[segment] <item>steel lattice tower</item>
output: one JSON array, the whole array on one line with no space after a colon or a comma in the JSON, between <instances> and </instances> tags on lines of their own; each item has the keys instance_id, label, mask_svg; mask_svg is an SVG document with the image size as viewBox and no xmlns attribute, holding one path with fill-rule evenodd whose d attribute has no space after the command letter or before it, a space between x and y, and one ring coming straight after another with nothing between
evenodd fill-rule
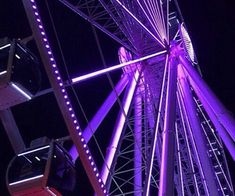
<instances>
[{"instance_id":1,"label":"steel lattice tower","mask_svg":"<svg viewBox=\"0 0 235 196\"><path fill-rule=\"evenodd\" d=\"M123 72L118 83L114 86L112 91L84 130L80 128L79 123L66 90L66 85L63 81L46 34L37 5L37 0L22 0L45 68L62 114L64 118L74 145L70 152L75 160L78 155L93 188L97 195L198 195L234 195L234 192L223 147L225 146L235 161L235 122L201 77L200 70L189 35L176 0L149 0L137 1L125 0L59 0L60 2L116 41L122 46L118 52L120 64L71 79L72 84L122 68ZM103 167L98 169L87 144L117 100L120 108L104 158Z\"/></svg>"}]
</instances>

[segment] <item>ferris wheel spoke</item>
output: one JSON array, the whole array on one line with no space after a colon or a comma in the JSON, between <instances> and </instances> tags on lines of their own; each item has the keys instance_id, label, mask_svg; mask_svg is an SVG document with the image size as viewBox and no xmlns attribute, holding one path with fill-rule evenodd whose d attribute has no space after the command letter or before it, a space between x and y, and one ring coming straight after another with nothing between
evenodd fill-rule
<instances>
[{"instance_id":1,"label":"ferris wheel spoke","mask_svg":"<svg viewBox=\"0 0 235 196\"><path fill-rule=\"evenodd\" d=\"M148 14L143 7L139 0L138 1L137 0L138 4L142 10L149 22L157 34L159 38L163 42L162 36L160 30L159 32L159 28L155 21L152 19L152 14ZM148 12L150 13L149 10Z\"/></svg>"},{"instance_id":2,"label":"ferris wheel spoke","mask_svg":"<svg viewBox=\"0 0 235 196\"><path fill-rule=\"evenodd\" d=\"M147 28L137 17L122 4L119 0L115 0L123 9L123 10L131 16L137 23L139 25L153 38L157 41L160 45L161 46L164 48L165 48L164 44Z\"/></svg>"},{"instance_id":3,"label":"ferris wheel spoke","mask_svg":"<svg viewBox=\"0 0 235 196\"><path fill-rule=\"evenodd\" d=\"M168 41L167 32L168 25L167 18L168 11L168 7L167 7L165 11L163 9L163 4L164 4L163 0L161 0L159 1L160 11L162 24L164 31L164 36L166 37L164 37L166 41ZM169 6L168 5L168 0L165 1L167 2L166 6Z\"/></svg>"},{"instance_id":4,"label":"ferris wheel spoke","mask_svg":"<svg viewBox=\"0 0 235 196\"><path fill-rule=\"evenodd\" d=\"M154 19L160 32L161 32L161 36L164 42L164 36L165 36L163 23L162 22L162 18L159 7L158 1L151 1L153 0L148 1L144 0L144 2L146 6L150 11L149 13L151 14Z\"/></svg>"},{"instance_id":5,"label":"ferris wheel spoke","mask_svg":"<svg viewBox=\"0 0 235 196\"><path fill-rule=\"evenodd\" d=\"M168 44L170 43L170 39L169 24L169 13L170 15L169 10L169 0L165 0L167 1L167 5L165 6L167 6L166 17L166 24L165 22L167 30L166 32Z\"/></svg>"},{"instance_id":6,"label":"ferris wheel spoke","mask_svg":"<svg viewBox=\"0 0 235 196\"><path fill-rule=\"evenodd\" d=\"M71 80L73 84L74 83L77 83L88 79L102 75L107 73L113 71L117 70L132 64L136 63L152 58L166 53L168 51L164 50L156 53L141 57L139 59L131 60L127 62L126 62L116 65L100 70L81 76L76 77Z\"/></svg>"}]
</instances>

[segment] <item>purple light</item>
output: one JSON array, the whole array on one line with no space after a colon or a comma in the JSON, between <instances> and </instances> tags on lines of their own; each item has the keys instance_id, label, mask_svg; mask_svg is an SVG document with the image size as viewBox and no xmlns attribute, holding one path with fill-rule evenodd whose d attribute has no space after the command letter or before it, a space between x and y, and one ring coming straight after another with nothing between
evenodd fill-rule
<instances>
[{"instance_id":1,"label":"purple light","mask_svg":"<svg viewBox=\"0 0 235 196\"><path fill-rule=\"evenodd\" d=\"M101 174L103 182L106 183L108 177L109 171L112 165L113 161L116 151L121 135L126 119L126 116L129 110L132 99L134 94L139 76L139 71L136 71L131 82L130 87L128 90L128 93L124 101L123 107L124 111L122 112L121 113L118 119L113 132L112 139L111 143L109 145L110 147L108 152L105 158L105 164L103 165Z\"/></svg>"},{"instance_id":2,"label":"purple light","mask_svg":"<svg viewBox=\"0 0 235 196\"><path fill-rule=\"evenodd\" d=\"M163 51L162 51L149 55L142 57L141 58L126 62L107 68L97 71L87 74L82 76L76 77L72 79L72 83L76 83L84 80L98 76L106 73L112 71L122 68L128 65L134 64L144 60L148 60L147 59L155 57L166 53L167 51L165 50Z\"/></svg>"},{"instance_id":3,"label":"purple light","mask_svg":"<svg viewBox=\"0 0 235 196\"><path fill-rule=\"evenodd\" d=\"M161 115L160 114L162 109L162 105L164 92L164 88L166 79L166 75L167 71L168 63L169 56L167 54L166 58L164 72L162 85L161 90L160 98L159 102L158 115L157 117L155 130L153 144L153 149L155 149L156 149L157 135L158 135L159 125ZM148 173L150 174L152 173L153 163L155 152L155 150L153 150L152 154L151 155L150 164ZM147 196L149 195L150 184L151 180L151 175L148 175L147 181L146 184L147 184L146 193Z\"/></svg>"},{"instance_id":4,"label":"purple light","mask_svg":"<svg viewBox=\"0 0 235 196\"><path fill-rule=\"evenodd\" d=\"M120 94L122 93L126 86L129 80L129 75L127 74L125 74L120 80L117 84L113 90L109 95L96 113L92 118L91 120L83 132L83 136L86 142L90 142L89 141L94 133L95 134L96 131L99 126L102 122L104 118L105 118ZM75 145L73 145L69 152L73 159L74 160L76 160L78 155ZM92 133L91 131L92 129Z\"/></svg>"}]
</instances>

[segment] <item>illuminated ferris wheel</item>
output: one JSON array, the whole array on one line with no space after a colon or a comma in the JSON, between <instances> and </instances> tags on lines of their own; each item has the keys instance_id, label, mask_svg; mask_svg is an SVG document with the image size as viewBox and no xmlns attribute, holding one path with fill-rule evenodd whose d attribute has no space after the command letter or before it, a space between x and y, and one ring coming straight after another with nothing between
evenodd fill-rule
<instances>
[{"instance_id":1,"label":"illuminated ferris wheel","mask_svg":"<svg viewBox=\"0 0 235 196\"><path fill-rule=\"evenodd\" d=\"M61 4L74 12L121 45L117 55L120 63L112 66L107 66L103 58L99 40L94 29L99 50L105 67L80 76L65 78L57 63L50 43L37 0L22 0L41 59L69 133L69 138L73 141L73 145L67 153L59 141L53 141L48 144L22 150L22 146L18 146L19 152L9 165L7 181L8 189L12 195L34 194L38 191L39 195L61 195L64 189L73 189L76 185L74 178L76 171L73 163L78 159L81 163L80 169L84 170L86 175L95 194L100 196L105 195L174 195L235 195L224 151L225 147L235 161L235 122L201 77L200 70L190 37L181 14L177 1L169 0L133 0L59 0ZM91 80L95 83L97 78L107 76L112 89L92 117L87 122L86 127L81 127L79 119L82 114L77 112L76 108L81 106L70 97L69 87ZM4 91L17 95L13 101L5 100L0 109L6 109L12 105L27 101L34 97L34 92L28 91L24 84L20 85L20 75L16 80L10 79L7 75L11 69L9 63L7 68L0 70L0 77L7 76L4 80L8 85ZM15 40L14 44L6 42L1 46L0 51L8 49L12 52L21 50L27 54L30 59L34 62L34 56L25 50L23 46ZM110 121L109 130L104 131L100 128L106 121ZM113 81L112 74L117 72L118 78L117 82ZM33 167L34 162L41 162L46 161L39 166ZM14 168L22 164L18 174ZM118 111L114 116L112 110Z\"/></svg>"}]
</instances>

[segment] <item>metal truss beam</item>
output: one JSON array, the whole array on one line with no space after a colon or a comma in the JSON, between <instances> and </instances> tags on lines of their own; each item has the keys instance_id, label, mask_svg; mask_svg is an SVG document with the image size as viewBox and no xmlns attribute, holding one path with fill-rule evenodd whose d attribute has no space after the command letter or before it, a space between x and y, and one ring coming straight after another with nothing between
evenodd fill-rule
<instances>
[{"instance_id":1,"label":"metal truss beam","mask_svg":"<svg viewBox=\"0 0 235 196\"><path fill-rule=\"evenodd\" d=\"M67 0L59 0L59 1L71 10L76 13L96 27L113 39L119 43L126 48L134 53L136 53L135 49L132 47L130 43L128 43L129 41L125 36L120 30L116 22L110 17L108 11L106 14L106 10L108 6L110 11L110 9L115 9L110 7L113 5L107 6L106 4L105 9L103 7L104 3L100 4L96 1L93 0L89 1L77 1L78 3L79 4L75 5L71 3Z\"/></svg>"},{"instance_id":2,"label":"metal truss beam","mask_svg":"<svg viewBox=\"0 0 235 196\"><path fill-rule=\"evenodd\" d=\"M99 172L98 172L94 161L87 145L84 139L77 119L75 115L63 82L60 74L55 60L45 31L43 25L39 12L37 7L36 0L22 0L24 8L36 42L36 44L51 85L54 91L55 96L59 107L67 127L72 140L76 147L79 153L82 164L87 174L93 188L96 193L101 196L106 195L106 190L104 185L102 181L99 177Z\"/></svg>"},{"instance_id":3,"label":"metal truss beam","mask_svg":"<svg viewBox=\"0 0 235 196\"><path fill-rule=\"evenodd\" d=\"M141 150L142 142L142 98L138 88L135 95L135 115L134 119L135 123L134 128L134 142L135 140L134 147L134 188L135 196L141 196L142 194L142 154Z\"/></svg>"}]
</instances>

